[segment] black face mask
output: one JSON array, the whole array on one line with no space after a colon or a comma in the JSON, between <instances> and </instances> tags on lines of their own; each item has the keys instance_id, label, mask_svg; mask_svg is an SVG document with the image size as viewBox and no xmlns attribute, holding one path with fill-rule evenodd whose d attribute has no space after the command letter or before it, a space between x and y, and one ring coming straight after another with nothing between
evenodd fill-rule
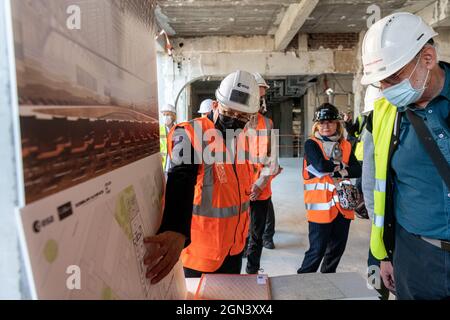
<instances>
[{"instance_id":1,"label":"black face mask","mask_svg":"<svg viewBox=\"0 0 450 320\"><path fill-rule=\"evenodd\" d=\"M231 129L233 130L244 129L246 125L246 123L234 118L220 114L217 120L217 126L218 124L220 130L225 131Z\"/></svg>"}]
</instances>

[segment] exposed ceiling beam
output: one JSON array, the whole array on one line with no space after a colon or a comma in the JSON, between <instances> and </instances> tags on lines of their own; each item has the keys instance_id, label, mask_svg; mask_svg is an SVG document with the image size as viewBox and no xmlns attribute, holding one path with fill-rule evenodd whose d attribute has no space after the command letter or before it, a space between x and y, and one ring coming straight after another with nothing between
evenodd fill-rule
<instances>
[{"instance_id":1,"label":"exposed ceiling beam","mask_svg":"<svg viewBox=\"0 0 450 320\"><path fill-rule=\"evenodd\" d=\"M293 4L289 6L279 27L275 35L275 48L277 51L281 51L285 49L289 44L298 32L315 8L319 2L319 0L302 0L297 4Z\"/></svg>"},{"instance_id":2,"label":"exposed ceiling beam","mask_svg":"<svg viewBox=\"0 0 450 320\"><path fill-rule=\"evenodd\" d=\"M416 14L422 17L424 21L433 27L446 27L450 26L450 2L447 0L439 0L418 11Z\"/></svg>"},{"instance_id":3,"label":"exposed ceiling beam","mask_svg":"<svg viewBox=\"0 0 450 320\"><path fill-rule=\"evenodd\" d=\"M172 36L176 34L175 30L173 29L169 23L169 18L162 12L161 7L157 6L155 13L157 23L160 28L166 31L166 33L170 36Z\"/></svg>"}]
</instances>

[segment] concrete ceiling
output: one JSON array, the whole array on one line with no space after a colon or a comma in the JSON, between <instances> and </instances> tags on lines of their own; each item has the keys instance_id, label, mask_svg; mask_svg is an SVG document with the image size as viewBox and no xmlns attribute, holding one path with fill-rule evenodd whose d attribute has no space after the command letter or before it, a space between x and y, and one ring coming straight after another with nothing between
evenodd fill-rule
<instances>
[{"instance_id":1,"label":"concrete ceiling","mask_svg":"<svg viewBox=\"0 0 450 320\"><path fill-rule=\"evenodd\" d=\"M274 34L283 17L286 10L290 4L298 3L298 0L243 0L239 1L233 0L160 0L158 3L158 8L156 13L159 24L167 31L169 35L175 35L181 37L219 35L261 35Z\"/></svg>"},{"instance_id":2,"label":"concrete ceiling","mask_svg":"<svg viewBox=\"0 0 450 320\"><path fill-rule=\"evenodd\" d=\"M367 28L367 19L368 17L367 10L370 5L375 4L380 7L382 17L389 15L395 11L405 10L417 12L436 0L396 0L374 1L334 0L321 0L300 30L302 33L336 33L359 32Z\"/></svg>"},{"instance_id":3,"label":"concrete ceiling","mask_svg":"<svg viewBox=\"0 0 450 320\"><path fill-rule=\"evenodd\" d=\"M158 23L169 35L179 37L223 36L236 35L275 35L286 13L292 4L300 4L301 0L158 0L156 15ZM407 9L412 12L420 11L435 0L362 0L358 1L352 0L320 0L299 31L306 33L353 32L359 32L366 28L367 8L372 4L378 5L381 9L382 16L386 16L394 11Z\"/></svg>"}]
</instances>

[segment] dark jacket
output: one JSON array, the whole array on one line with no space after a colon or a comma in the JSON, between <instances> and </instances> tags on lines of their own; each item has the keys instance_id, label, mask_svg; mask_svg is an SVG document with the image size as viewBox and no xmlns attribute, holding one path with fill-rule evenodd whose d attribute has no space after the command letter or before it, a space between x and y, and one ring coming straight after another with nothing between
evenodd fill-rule
<instances>
[{"instance_id":1,"label":"dark jacket","mask_svg":"<svg viewBox=\"0 0 450 320\"><path fill-rule=\"evenodd\" d=\"M336 165L331 158L329 161L324 158L323 153L319 145L313 140L310 139L305 142L305 157L307 165L311 165L320 172L333 172ZM362 169L360 164L352 151L350 158L349 163L347 168L348 176L342 177L340 173L336 171L333 175L333 178L357 178L361 177ZM309 173L309 178L314 178L315 176L313 174ZM344 169L342 165L340 169Z\"/></svg>"}]
</instances>

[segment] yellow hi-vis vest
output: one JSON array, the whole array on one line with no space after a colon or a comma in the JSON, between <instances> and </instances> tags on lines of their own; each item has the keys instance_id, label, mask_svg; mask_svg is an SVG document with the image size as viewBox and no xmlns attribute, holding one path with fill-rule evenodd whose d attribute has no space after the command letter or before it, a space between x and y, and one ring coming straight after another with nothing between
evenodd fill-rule
<instances>
[{"instance_id":1,"label":"yellow hi-vis vest","mask_svg":"<svg viewBox=\"0 0 450 320\"><path fill-rule=\"evenodd\" d=\"M160 150L162 158L162 162L163 170L167 169L166 168L166 162L168 158L167 156L168 152L167 141L167 137L168 133L165 125L161 125L160 128Z\"/></svg>"},{"instance_id":2,"label":"yellow hi-vis vest","mask_svg":"<svg viewBox=\"0 0 450 320\"><path fill-rule=\"evenodd\" d=\"M362 132L364 128L363 125L364 119L362 115L358 116L359 132L355 134L355 137L358 138L359 141L357 142L354 154L358 161L363 161L364 155L364 145L362 140L361 139Z\"/></svg>"},{"instance_id":3,"label":"yellow hi-vis vest","mask_svg":"<svg viewBox=\"0 0 450 320\"><path fill-rule=\"evenodd\" d=\"M373 256L379 260L383 260L388 256L383 238L384 232L384 227L386 208L386 194L389 156L389 151L395 123L397 115L397 108L384 98L376 101L374 105L373 122L373 127L372 132L374 144L375 176L374 205L374 217L372 226L370 246Z\"/></svg>"}]
</instances>

